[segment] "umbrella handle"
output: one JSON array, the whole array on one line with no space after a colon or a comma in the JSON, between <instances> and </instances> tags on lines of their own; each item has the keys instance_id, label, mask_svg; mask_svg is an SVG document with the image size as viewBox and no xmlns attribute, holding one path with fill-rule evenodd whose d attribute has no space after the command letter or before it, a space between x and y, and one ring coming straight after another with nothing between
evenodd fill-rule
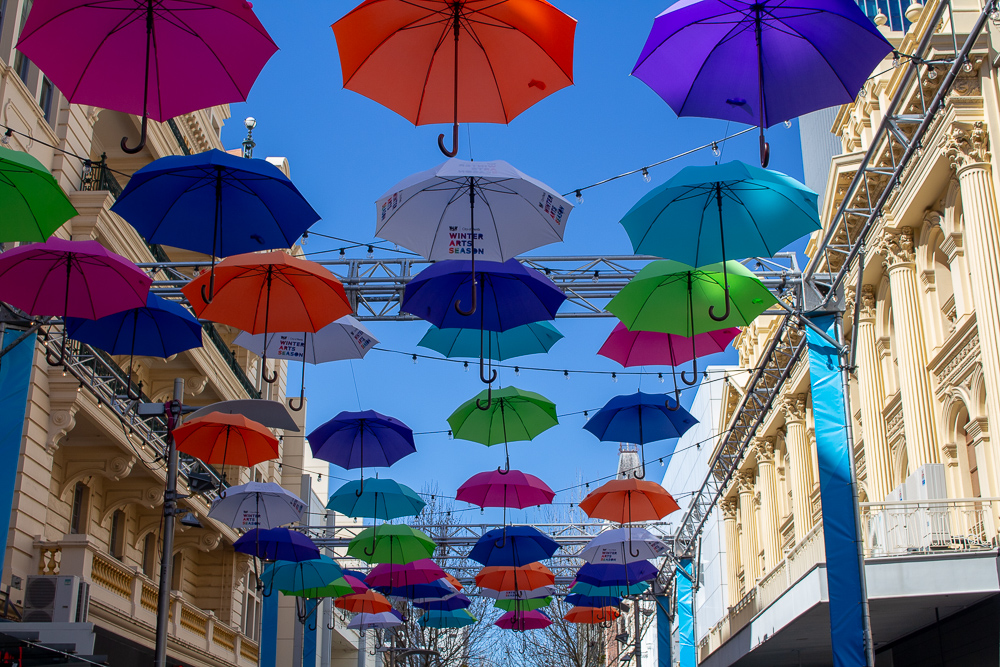
<instances>
[{"instance_id":1,"label":"umbrella handle","mask_svg":"<svg viewBox=\"0 0 1000 667\"><path fill-rule=\"evenodd\" d=\"M326 626L328 630L332 630L336 629L336 626L333 624L327 623Z\"/></svg>"},{"instance_id":2,"label":"umbrella handle","mask_svg":"<svg viewBox=\"0 0 1000 667\"><path fill-rule=\"evenodd\" d=\"M137 154L145 147L147 138L148 115L144 114L142 117L139 142L134 148L127 147L128 137L123 137L120 146L123 152L127 154Z\"/></svg>"},{"instance_id":3,"label":"umbrella handle","mask_svg":"<svg viewBox=\"0 0 1000 667\"><path fill-rule=\"evenodd\" d=\"M767 168L769 161L769 143L765 140L763 128L761 125L760 130L760 155L761 165L763 168Z\"/></svg>"},{"instance_id":4,"label":"umbrella handle","mask_svg":"<svg viewBox=\"0 0 1000 667\"><path fill-rule=\"evenodd\" d=\"M715 307L713 304L709 309L709 315L714 321L721 322L729 318L731 311L731 303L728 285L725 290L725 310L723 316L716 316L715 311Z\"/></svg>"},{"instance_id":5,"label":"umbrella handle","mask_svg":"<svg viewBox=\"0 0 1000 667\"><path fill-rule=\"evenodd\" d=\"M684 383L689 386L695 386L698 382L697 357L692 360L693 367L692 370L692 378L690 381L687 377L687 371L681 371L681 378Z\"/></svg>"},{"instance_id":6,"label":"umbrella handle","mask_svg":"<svg viewBox=\"0 0 1000 667\"><path fill-rule=\"evenodd\" d=\"M492 386L490 385L487 389L487 398L485 404L482 403L480 399L477 398L476 403L476 407L481 410L485 411L489 409L492 403ZM496 372L494 369L494 373Z\"/></svg>"},{"instance_id":7,"label":"umbrella handle","mask_svg":"<svg viewBox=\"0 0 1000 667\"><path fill-rule=\"evenodd\" d=\"M665 406L667 410L674 411L678 411L680 408L681 393L679 388L675 385L674 391L676 396L674 397L675 403L670 405L669 398L665 401Z\"/></svg>"},{"instance_id":8,"label":"umbrella handle","mask_svg":"<svg viewBox=\"0 0 1000 667\"><path fill-rule=\"evenodd\" d=\"M473 278L472 287L472 305L470 309L466 310L461 307L461 299L456 299L454 306L456 311L463 316L471 316L477 309L477 292L478 292L475 278Z\"/></svg>"},{"instance_id":9,"label":"umbrella handle","mask_svg":"<svg viewBox=\"0 0 1000 667\"><path fill-rule=\"evenodd\" d=\"M483 356L481 354L480 359L480 378L482 383L490 385L497 379L498 373L496 369L491 369L491 376L487 379L484 372L485 369Z\"/></svg>"},{"instance_id":10,"label":"umbrella handle","mask_svg":"<svg viewBox=\"0 0 1000 667\"><path fill-rule=\"evenodd\" d=\"M47 346L46 349L45 358L48 365L53 367L62 366L65 361L65 333L64 336L64 341L61 346L58 355L55 355Z\"/></svg>"},{"instance_id":11,"label":"umbrella handle","mask_svg":"<svg viewBox=\"0 0 1000 667\"><path fill-rule=\"evenodd\" d=\"M262 367L262 373L261 371L262 379L267 383L272 384L277 381L278 375L277 371L274 371L272 375L269 375L267 369ZM266 362L266 359L262 360Z\"/></svg>"},{"instance_id":12,"label":"umbrella handle","mask_svg":"<svg viewBox=\"0 0 1000 667\"><path fill-rule=\"evenodd\" d=\"M445 134L439 134L438 143L439 148L444 155L448 157L454 157L458 154L459 131L458 123L457 122L453 124L452 148L448 150L444 143Z\"/></svg>"}]
</instances>

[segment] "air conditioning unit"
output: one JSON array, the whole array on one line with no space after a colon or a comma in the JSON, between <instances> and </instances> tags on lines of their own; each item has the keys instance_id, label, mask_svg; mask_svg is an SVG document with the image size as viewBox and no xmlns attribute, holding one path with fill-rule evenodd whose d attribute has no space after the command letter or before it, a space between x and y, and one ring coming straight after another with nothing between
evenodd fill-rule
<instances>
[{"instance_id":1,"label":"air conditioning unit","mask_svg":"<svg viewBox=\"0 0 1000 667\"><path fill-rule=\"evenodd\" d=\"M54 622L58 623L85 622L87 618L89 602L89 584L83 581L77 576L55 576L28 576L25 588L23 622Z\"/></svg>"}]
</instances>

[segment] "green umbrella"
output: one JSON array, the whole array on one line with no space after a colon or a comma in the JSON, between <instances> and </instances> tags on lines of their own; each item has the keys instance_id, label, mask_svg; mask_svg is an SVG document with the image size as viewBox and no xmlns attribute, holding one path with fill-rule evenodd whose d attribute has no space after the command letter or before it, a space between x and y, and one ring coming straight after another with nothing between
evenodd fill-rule
<instances>
[{"instance_id":1,"label":"green umbrella","mask_svg":"<svg viewBox=\"0 0 1000 667\"><path fill-rule=\"evenodd\" d=\"M498 361L534 354L545 353L564 336L551 323L544 321L540 321L516 327L503 332L481 331L477 328L473 329L465 328L442 329L432 326L423 336L418 345L438 352L449 358L477 358L482 351L487 353L488 358ZM482 343L481 336L488 336L488 342Z\"/></svg>"},{"instance_id":2,"label":"green umbrella","mask_svg":"<svg viewBox=\"0 0 1000 667\"><path fill-rule=\"evenodd\" d=\"M349 542L347 554L369 563L381 563L404 564L431 557L436 547L435 542L423 532L406 525L381 525L376 535L374 527L365 529Z\"/></svg>"},{"instance_id":3,"label":"green umbrella","mask_svg":"<svg viewBox=\"0 0 1000 667\"><path fill-rule=\"evenodd\" d=\"M43 242L64 223L78 213L52 175L37 159L25 153L6 148L0 147L0 206L4 210L0 223L0 242Z\"/></svg>"},{"instance_id":4,"label":"green umbrella","mask_svg":"<svg viewBox=\"0 0 1000 667\"><path fill-rule=\"evenodd\" d=\"M745 326L778 301L749 269L734 260L724 263L728 277L722 273L723 265L719 263L697 268L669 260L653 261L645 267L607 304L606 309L620 319L630 331L651 331L685 336L693 339L696 335L729 327ZM725 307L727 281L731 306L728 310L728 316L719 321L709 312L712 306ZM687 380L686 371L681 374L685 383L691 385L697 382L697 355L695 350L694 381Z\"/></svg>"},{"instance_id":5,"label":"green umbrella","mask_svg":"<svg viewBox=\"0 0 1000 667\"><path fill-rule=\"evenodd\" d=\"M487 399L487 390L482 391L474 398L463 403L448 419L454 437L490 446L504 442L507 462L506 471L510 469L507 442L529 440L558 423L555 404L539 394L514 387L508 387L492 393L492 403L483 403L482 399Z\"/></svg>"},{"instance_id":6,"label":"green umbrella","mask_svg":"<svg viewBox=\"0 0 1000 667\"><path fill-rule=\"evenodd\" d=\"M498 600L495 602L494 607L509 611L523 612L536 610L548 606L552 601L553 597L549 597L526 599L520 599Z\"/></svg>"}]
</instances>

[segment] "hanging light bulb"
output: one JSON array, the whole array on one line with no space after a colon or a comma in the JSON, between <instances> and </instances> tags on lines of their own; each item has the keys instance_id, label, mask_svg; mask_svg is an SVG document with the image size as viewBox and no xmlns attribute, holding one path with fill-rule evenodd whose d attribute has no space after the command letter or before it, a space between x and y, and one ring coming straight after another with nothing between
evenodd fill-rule
<instances>
[{"instance_id":1,"label":"hanging light bulb","mask_svg":"<svg viewBox=\"0 0 1000 667\"><path fill-rule=\"evenodd\" d=\"M308 240L309 238L308 231L304 232L303 232L300 245L303 247L307 246L309 241Z\"/></svg>"},{"instance_id":2,"label":"hanging light bulb","mask_svg":"<svg viewBox=\"0 0 1000 667\"><path fill-rule=\"evenodd\" d=\"M345 257L346 253L344 248L340 248L339 253L340 257L343 258Z\"/></svg>"},{"instance_id":3,"label":"hanging light bulb","mask_svg":"<svg viewBox=\"0 0 1000 667\"><path fill-rule=\"evenodd\" d=\"M971 73L973 70L973 66L970 60L967 60L963 63L962 68L963 72L967 73Z\"/></svg>"},{"instance_id":4,"label":"hanging light bulb","mask_svg":"<svg viewBox=\"0 0 1000 667\"><path fill-rule=\"evenodd\" d=\"M564 378L567 380L569 380L569 374L568 370L564 370Z\"/></svg>"},{"instance_id":5,"label":"hanging light bulb","mask_svg":"<svg viewBox=\"0 0 1000 667\"><path fill-rule=\"evenodd\" d=\"M468 372L469 368L469 364L468 361L465 361L464 364L464 368L465 372Z\"/></svg>"},{"instance_id":6,"label":"hanging light bulb","mask_svg":"<svg viewBox=\"0 0 1000 667\"><path fill-rule=\"evenodd\" d=\"M11 128L7 128L2 139L0 142L5 146L9 146L11 142L11 138L13 134L13 130Z\"/></svg>"},{"instance_id":7,"label":"hanging light bulb","mask_svg":"<svg viewBox=\"0 0 1000 667\"><path fill-rule=\"evenodd\" d=\"M453 434L451 430L449 430L448 433L448 439L451 440L453 439ZM432 495L432 499L433 501L433 497Z\"/></svg>"},{"instance_id":8,"label":"hanging light bulb","mask_svg":"<svg viewBox=\"0 0 1000 667\"><path fill-rule=\"evenodd\" d=\"M900 63L900 56L898 52L894 50L893 52L892 67L897 69Z\"/></svg>"},{"instance_id":9,"label":"hanging light bulb","mask_svg":"<svg viewBox=\"0 0 1000 667\"><path fill-rule=\"evenodd\" d=\"M790 120L785 120L784 122L784 126L787 128L791 128L792 124L792 121Z\"/></svg>"},{"instance_id":10,"label":"hanging light bulb","mask_svg":"<svg viewBox=\"0 0 1000 667\"><path fill-rule=\"evenodd\" d=\"M663 458L661 458L660 457L659 462L662 468L665 464Z\"/></svg>"},{"instance_id":11,"label":"hanging light bulb","mask_svg":"<svg viewBox=\"0 0 1000 667\"><path fill-rule=\"evenodd\" d=\"M613 382L617 384L618 380L616 373L613 372L611 377Z\"/></svg>"},{"instance_id":12,"label":"hanging light bulb","mask_svg":"<svg viewBox=\"0 0 1000 667\"><path fill-rule=\"evenodd\" d=\"M412 356L412 362L415 366L418 362L418 358L416 354L414 353Z\"/></svg>"},{"instance_id":13,"label":"hanging light bulb","mask_svg":"<svg viewBox=\"0 0 1000 667\"><path fill-rule=\"evenodd\" d=\"M937 74L936 69L932 66L928 66L927 75L928 79L933 80L937 78Z\"/></svg>"},{"instance_id":14,"label":"hanging light bulb","mask_svg":"<svg viewBox=\"0 0 1000 667\"><path fill-rule=\"evenodd\" d=\"M721 151L716 141L713 141L711 145L712 151L715 157L719 157L721 155Z\"/></svg>"},{"instance_id":15,"label":"hanging light bulb","mask_svg":"<svg viewBox=\"0 0 1000 667\"><path fill-rule=\"evenodd\" d=\"M515 372L515 376L519 377L520 375L520 370L518 366L515 366L514 371Z\"/></svg>"},{"instance_id":16,"label":"hanging light bulb","mask_svg":"<svg viewBox=\"0 0 1000 667\"><path fill-rule=\"evenodd\" d=\"M578 188L575 192L576 201L578 205L583 203L583 198L582 191Z\"/></svg>"},{"instance_id":17,"label":"hanging light bulb","mask_svg":"<svg viewBox=\"0 0 1000 667\"><path fill-rule=\"evenodd\" d=\"M651 182L651 177L646 167L642 167L642 175L644 179L645 182L647 183Z\"/></svg>"},{"instance_id":18,"label":"hanging light bulb","mask_svg":"<svg viewBox=\"0 0 1000 667\"><path fill-rule=\"evenodd\" d=\"M369 259L373 259L373 248L370 244L367 248L367 258Z\"/></svg>"},{"instance_id":19,"label":"hanging light bulb","mask_svg":"<svg viewBox=\"0 0 1000 667\"><path fill-rule=\"evenodd\" d=\"M592 278L592 282L595 283L595 284L599 282L600 276L599 271L595 270Z\"/></svg>"},{"instance_id":20,"label":"hanging light bulb","mask_svg":"<svg viewBox=\"0 0 1000 667\"><path fill-rule=\"evenodd\" d=\"M589 411L584 410L583 415L585 419L585 421L589 421Z\"/></svg>"},{"instance_id":21,"label":"hanging light bulb","mask_svg":"<svg viewBox=\"0 0 1000 667\"><path fill-rule=\"evenodd\" d=\"M662 373L658 373L658 380L660 383L664 383L664 379Z\"/></svg>"}]
</instances>

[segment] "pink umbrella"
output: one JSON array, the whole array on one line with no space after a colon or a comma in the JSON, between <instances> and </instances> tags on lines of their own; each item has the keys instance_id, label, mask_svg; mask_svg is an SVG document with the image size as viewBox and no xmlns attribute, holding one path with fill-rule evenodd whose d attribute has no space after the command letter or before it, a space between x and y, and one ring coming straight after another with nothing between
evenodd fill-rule
<instances>
[{"instance_id":1,"label":"pink umbrella","mask_svg":"<svg viewBox=\"0 0 1000 667\"><path fill-rule=\"evenodd\" d=\"M342 578L351 588L353 590L353 594L360 594L369 590L369 586L363 581L351 575L345 574Z\"/></svg>"},{"instance_id":2,"label":"pink umbrella","mask_svg":"<svg viewBox=\"0 0 1000 667\"><path fill-rule=\"evenodd\" d=\"M523 612L513 611L505 612L494 624L503 629L518 631L522 631L544 628L552 624L551 619L541 611L537 610Z\"/></svg>"},{"instance_id":3,"label":"pink umbrella","mask_svg":"<svg viewBox=\"0 0 1000 667\"><path fill-rule=\"evenodd\" d=\"M484 507L504 507L504 524L506 524L506 511L508 507L522 509L526 507L551 503L555 494L546 483L537 477L517 470L501 471L495 470L476 474L461 485L456 493L456 499Z\"/></svg>"},{"instance_id":4,"label":"pink umbrella","mask_svg":"<svg viewBox=\"0 0 1000 667\"><path fill-rule=\"evenodd\" d=\"M16 48L37 64L70 101L142 116L140 144L128 149L124 138L121 147L128 153L137 153L145 143L148 116L160 121L220 104L245 101L262 67L278 49L252 10L252 4L244 0L61 0L34 3Z\"/></svg>"},{"instance_id":5,"label":"pink umbrella","mask_svg":"<svg viewBox=\"0 0 1000 667\"><path fill-rule=\"evenodd\" d=\"M34 316L53 316L97 319L121 311L145 306L152 279L128 260L111 252L95 241L69 241L53 237L44 242L24 245L5 252L0 257L0 299ZM50 365L63 364L66 340L64 335L59 359L46 355Z\"/></svg>"},{"instance_id":6,"label":"pink umbrella","mask_svg":"<svg viewBox=\"0 0 1000 667\"><path fill-rule=\"evenodd\" d=\"M397 587L429 583L447 577L447 573L431 559L421 559L404 565L387 563L377 565L365 579L367 585L375 587Z\"/></svg>"}]
</instances>

